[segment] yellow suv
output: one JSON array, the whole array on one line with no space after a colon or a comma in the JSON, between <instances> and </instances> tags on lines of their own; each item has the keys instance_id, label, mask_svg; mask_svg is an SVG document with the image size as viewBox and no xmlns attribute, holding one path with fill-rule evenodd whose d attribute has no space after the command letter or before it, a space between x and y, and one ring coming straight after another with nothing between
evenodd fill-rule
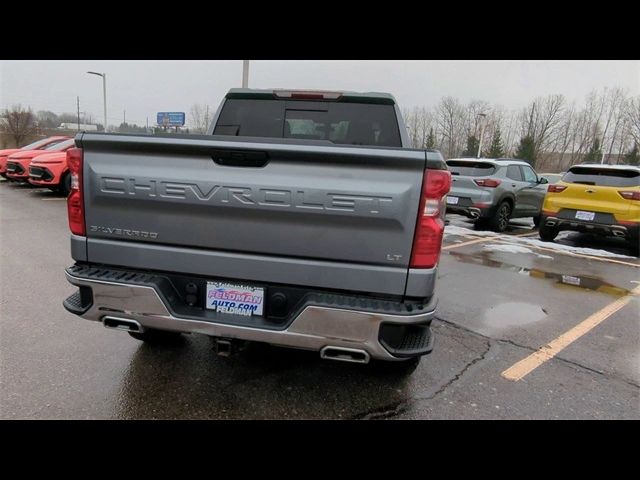
<instances>
[{"instance_id":1,"label":"yellow suv","mask_svg":"<svg viewBox=\"0 0 640 480\"><path fill-rule=\"evenodd\" d=\"M572 166L559 182L549 185L542 208L539 232L541 240L552 242L560 231L568 230L627 238L631 242L633 247L638 245L640 225L640 168L635 166L587 164Z\"/></svg>"}]
</instances>

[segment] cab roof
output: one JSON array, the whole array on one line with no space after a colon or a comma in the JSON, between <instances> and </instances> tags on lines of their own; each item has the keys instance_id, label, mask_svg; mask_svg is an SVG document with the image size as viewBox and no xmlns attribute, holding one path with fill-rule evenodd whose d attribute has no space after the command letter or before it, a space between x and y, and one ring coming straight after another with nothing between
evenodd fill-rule
<instances>
[{"instance_id":1,"label":"cab roof","mask_svg":"<svg viewBox=\"0 0 640 480\"><path fill-rule=\"evenodd\" d=\"M314 90L290 89L265 89L231 88L224 98L231 99L272 99L295 100L318 101L331 101L349 103L365 103L395 105L397 100L390 94L383 92L326 91Z\"/></svg>"}]
</instances>

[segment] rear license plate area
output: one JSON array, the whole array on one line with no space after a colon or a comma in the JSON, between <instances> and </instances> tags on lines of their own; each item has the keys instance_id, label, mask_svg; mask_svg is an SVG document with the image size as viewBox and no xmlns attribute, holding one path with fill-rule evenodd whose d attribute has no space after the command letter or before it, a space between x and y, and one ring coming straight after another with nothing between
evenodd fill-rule
<instances>
[{"instance_id":1,"label":"rear license plate area","mask_svg":"<svg viewBox=\"0 0 640 480\"><path fill-rule=\"evenodd\" d=\"M576 211L575 216L576 220L589 221L593 221L595 217L595 212L581 211Z\"/></svg>"},{"instance_id":2,"label":"rear license plate area","mask_svg":"<svg viewBox=\"0 0 640 480\"><path fill-rule=\"evenodd\" d=\"M206 308L221 313L243 316L263 316L264 310L265 288L224 282L218 282L208 281L206 290L205 305Z\"/></svg>"}]
</instances>

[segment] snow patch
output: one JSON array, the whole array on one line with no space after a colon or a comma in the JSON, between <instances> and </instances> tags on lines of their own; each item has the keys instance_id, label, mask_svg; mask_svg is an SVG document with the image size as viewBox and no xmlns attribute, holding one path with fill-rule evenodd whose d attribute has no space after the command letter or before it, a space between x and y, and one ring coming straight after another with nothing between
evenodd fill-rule
<instances>
[{"instance_id":1,"label":"snow patch","mask_svg":"<svg viewBox=\"0 0 640 480\"><path fill-rule=\"evenodd\" d=\"M605 250L571 246L553 242L545 242L531 238L521 237L511 237L513 241L524 243L528 245L554 250L563 251L580 254L603 257L614 258L635 259L635 257L613 253Z\"/></svg>"},{"instance_id":2,"label":"snow patch","mask_svg":"<svg viewBox=\"0 0 640 480\"><path fill-rule=\"evenodd\" d=\"M490 251L510 253L535 253L530 249L520 245L504 244L488 244L483 246L483 249Z\"/></svg>"},{"instance_id":3,"label":"snow patch","mask_svg":"<svg viewBox=\"0 0 640 480\"><path fill-rule=\"evenodd\" d=\"M446 225L444 232L445 236L448 235L464 236L487 237L500 236L500 234L494 232L486 231L478 231L454 225Z\"/></svg>"}]
</instances>

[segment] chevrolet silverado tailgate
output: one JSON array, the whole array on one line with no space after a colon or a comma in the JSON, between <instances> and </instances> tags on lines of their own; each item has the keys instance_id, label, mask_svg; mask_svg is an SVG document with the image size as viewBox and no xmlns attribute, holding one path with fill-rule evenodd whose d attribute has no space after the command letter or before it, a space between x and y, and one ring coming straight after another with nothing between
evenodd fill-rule
<instances>
[{"instance_id":1,"label":"chevrolet silverado tailgate","mask_svg":"<svg viewBox=\"0 0 640 480\"><path fill-rule=\"evenodd\" d=\"M234 275L229 258L243 259L235 264L240 278L287 283L285 279L305 284L357 290L402 294L405 287L426 161L425 151L395 148L319 145L299 140L276 141L218 136L138 136L86 134L76 140L84 152L84 193L88 261L118 264L118 255L125 257L127 264L143 268L172 270L212 275ZM348 270L360 274L341 281L340 274ZM357 289L356 278L367 279L367 275L373 275ZM203 264L185 259L207 257ZM306 261L306 270L294 268Z\"/></svg>"}]
</instances>

